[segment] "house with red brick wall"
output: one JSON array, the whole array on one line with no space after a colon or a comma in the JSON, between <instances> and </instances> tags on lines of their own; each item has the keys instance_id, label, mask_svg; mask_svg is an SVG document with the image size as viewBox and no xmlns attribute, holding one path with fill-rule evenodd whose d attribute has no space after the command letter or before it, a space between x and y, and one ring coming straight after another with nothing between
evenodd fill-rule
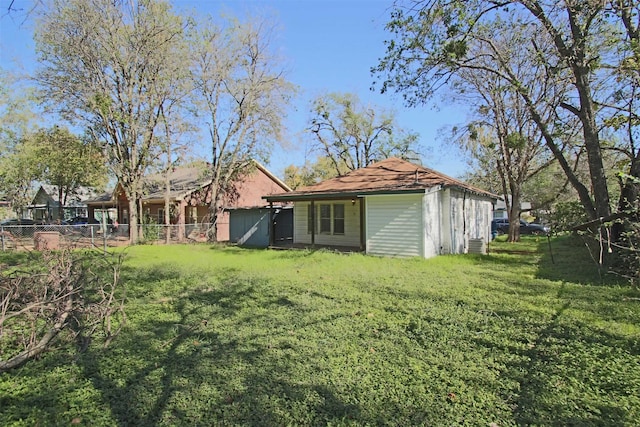
<instances>
[{"instance_id":1,"label":"house with red brick wall","mask_svg":"<svg viewBox=\"0 0 640 427\"><path fill-rule=\"evenodd\" d=\"M207 177L205 169L196 167L174 168L170 175L170 223L177 226L180 238L187 237L190 229L197 225L206 225L212 223L209 212L209 205L211 201L211 179ZM288 186L257 161L253 161L248 171L240 176L221 201L222 211L218 216L217 225L217 241L229 241L229 211L235 209L261 208L268 205L261 196L266 194L292 191ZM165 175L159 174L147 177L144 181L144 194L141 200L141 217L146 223L165 224ZM129 202L122 188L119 184L112 194L108 194L87 202L90 217L95 216L95 211L113 209L117 212L117 221L125 227L129 222Z\"/></svg>"}]
</instances>

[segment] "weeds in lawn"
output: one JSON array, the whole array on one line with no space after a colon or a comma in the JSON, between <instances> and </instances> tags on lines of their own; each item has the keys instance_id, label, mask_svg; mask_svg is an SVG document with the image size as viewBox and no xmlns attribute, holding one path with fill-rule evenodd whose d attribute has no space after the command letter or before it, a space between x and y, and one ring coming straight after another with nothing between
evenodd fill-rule
<instances>
[{"instance_id":1,"label":"weeds in lawn","mask_svg":"<svg viewBox=\"0 0 640 427\"><path fill-rule=\"evenodd\" d=\"M554 242L555 265L545 252L546 240L523 242L524 255L496 251L487 256L442 256L430 260L374 258L358 254L336 254L325 251L283 252L197 246L138 246L130 248L123 276L128 285L128 326L105 353L90 349L73 363L58 354L48 355L14 373L0 375L0 423L5 425L68 424L75 419L86 425L306 425L612 425L633 425L640 416L640 371L640 305L629 297L632 289L588 278L565 242ZM578 280L570 280L571 267Z\"/></svg>"}]
</instances>

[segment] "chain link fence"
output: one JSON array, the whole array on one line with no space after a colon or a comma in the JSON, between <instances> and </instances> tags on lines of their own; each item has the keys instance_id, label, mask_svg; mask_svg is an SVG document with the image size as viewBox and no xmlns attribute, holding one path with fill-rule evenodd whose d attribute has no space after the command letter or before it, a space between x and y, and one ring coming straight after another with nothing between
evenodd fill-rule
<instances>
[{"instance_id":1,"label":"chain link fence","mask_svg":"<svg viewBox=\"0 0 640 427\"><path fill-rule=\"evenodd\" d=\"M0 225L0 250L4 251L13 250L31 250L96 247L110 247L125 246L129 244L129 224L121 224L116 227L110 224L104 226L100 224L65 225L49 224L37 225ZM198 224L170 225L146 224L139 225L139 241L143 244L170 244L192 242L206 242L208 233L213 224L207 223Z\"/></svg>"}]
</instances>

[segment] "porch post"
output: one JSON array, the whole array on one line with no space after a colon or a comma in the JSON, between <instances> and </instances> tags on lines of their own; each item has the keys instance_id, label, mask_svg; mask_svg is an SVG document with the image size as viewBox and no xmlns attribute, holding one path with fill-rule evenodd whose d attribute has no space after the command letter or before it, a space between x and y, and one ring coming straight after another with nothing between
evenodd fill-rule
<instances>
[{"instance_id":1,"label":"porch post","mask_svg":"<svg viewBox=\"0 0 640 427\"><path fill-rule=\"evenodd\" d=\"M363 198L358 198L360 214L360 249L362 252L366 252L366 230L365 225L366 227L365 220L366 220L365 215L364 203L365 199Z\"/></svg>"},{"instance_id":2,"label":"porch post","mask_svg":"<svg viewBox=\"0 0 640 427\"><path fill-rule=\"evenodd\" d=\"M274 246L275 244L275 235L274 237L275 232L274 227L275 227L274 223L273 212L273 202L270 201L269 204L269 246Z\"/></svg>"},{"instance_id":3,"label":"porch post","mask_svg":"<svg viewBox=\"0 0 640 427\"><path fill-rule=\"evenodd\" d=\"M315 244L315 230L316 226L315 209L315 204L314 200L311 200L310 204L311 214L311 223L312 221L311 228L311 245L314 246Z\"/></svg>"}]
</instances>

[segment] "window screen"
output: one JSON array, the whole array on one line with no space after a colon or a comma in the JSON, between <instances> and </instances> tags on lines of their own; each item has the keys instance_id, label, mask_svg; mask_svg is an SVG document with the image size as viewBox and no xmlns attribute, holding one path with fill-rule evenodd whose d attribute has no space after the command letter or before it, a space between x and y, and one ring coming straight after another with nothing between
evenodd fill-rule
<instances>
[{"instance_id":1,"label":"window screen","mask_svg":"<svg viewBox=\"0 0 640 427\"><path fill-rule=\"evenodd\" d=\"M325 204L320 204L320 233L331 233L331 205Z\"/></svg>"},{"instance_id":2,"label":"window screen","mask_svg":"<svg viewBox=\"0 0 640 427\"><path fill-rule=\"evenodd\" d=\"M333 207L334 212L334 216L333 220L334 224L333 233L336 234L344 234L345 216L345 211L344 204L334 204Z\"/></svg>"}]
</instances>

